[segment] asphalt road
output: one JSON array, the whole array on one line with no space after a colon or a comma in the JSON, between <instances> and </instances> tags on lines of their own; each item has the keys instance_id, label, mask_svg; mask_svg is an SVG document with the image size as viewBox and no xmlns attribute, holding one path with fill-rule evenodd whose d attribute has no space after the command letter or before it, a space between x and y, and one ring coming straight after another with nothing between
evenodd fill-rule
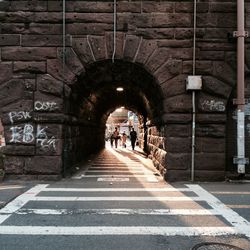
<instances>
[{"instance_id":1,"label":"asphalt road","mask_svg":"<svg viewBox=\"0 0 250 250\"><path fill-rule=\"evenodd\" d=\"M0 246L0 250L15 250L19 249L40 250L51 250L102 249L113 250L118 249L131 250L135 249L152 250L160 249L179 250L187 250L202 242L218 242L230 244L245 250L250 250L250 183L165 183L152 166L151 162L139 153L124 149L110 150L103 151L97 158L90 159L88 163L80 167L79 171L71 178L51 183L20 182L16 183L4 182L0 187Z\"/></svg>"}]
</instances>

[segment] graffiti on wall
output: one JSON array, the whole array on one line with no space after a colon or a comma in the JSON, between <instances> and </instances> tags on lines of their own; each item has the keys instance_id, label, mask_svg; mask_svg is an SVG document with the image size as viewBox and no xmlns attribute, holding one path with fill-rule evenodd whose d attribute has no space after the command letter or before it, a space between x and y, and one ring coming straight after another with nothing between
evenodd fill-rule
<instances>
[{"instance_id":1,"label":"graffiti on wall","mask_svg":"<svg viewBox=\"0 0 250 250\"><path fill-rule=\"evenodd\" d=\"M223 102L221 101L209 100L205 100L201 103L202 109L213 111L216 111L223 112L227 109L226 108Z\"/></svg>"},{"instance_id":2,"label":"graffiti on wall","mask_svg":"<svg viewBox=\"0 0 250 250\"><path fill-rule=\"evenodd\" d=\"M29 144L34 142L35 141L42 149L47 150L56 150L56 139L53 135L49 137L47 132L48 128L47 126L43 126L39 124L37 126L36 130L35 130L33 125L29 123L25 123L24 125L18 125L10 127L11 136L10 141L10 143L20 143ZM26 111L13 111L15 112L10 112L8 113L9 119L11 123L12 124L17 121L22 120L27 120L31 118L32 118L30 112ZM54 105L50 106L51 107Z\"/></svg>"},{"instance_id":3,"label":"graffiti on wall","mask_svg":"<svg viewBox=\"0 0 250 250\"><path fill-rule=\"evenodd\" d=\"M37 101L34 103L34 107L36 111L53 111L58 109L58 106L56 102L49 102Z\"/></svg>"}]
</instances>

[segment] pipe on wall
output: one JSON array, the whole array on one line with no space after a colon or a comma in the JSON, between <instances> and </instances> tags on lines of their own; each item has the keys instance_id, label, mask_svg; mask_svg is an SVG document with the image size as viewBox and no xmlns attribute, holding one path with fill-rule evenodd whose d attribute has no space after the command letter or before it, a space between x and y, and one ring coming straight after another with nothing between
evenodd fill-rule
<instances>
[{"instance_id":1,"label":"pipe on wall","mask_svg":"<svg viewBox=\"0 0 250 250\"><path fill-rule=\"evenodd\" d=\"M192 147L191 166L191 179L192 183L194 181L195 163L195 139L196 121L196 115L195 100L196 94L194 90L192 92ZM198 1L194 0L194 17L193 24L194 22L193 31L193 71L193 75L195 75L196 61L196 24L197 6L197 2Z\"/></svg>"},{"instance_id":2,"label":"pipe on wall","mask_svg":"<svg viewBox=\"0 0 250 250\"><path fill-rule=\"evenodd\" d=\"M237 170L239 174L245 174L245 166L246 162L245 153L245 115L244 111L245 105L245 97L244 92L245 88L245 84L244 80L245 76L245 44L245 38L247 34L244 29L244 0L237 0L237 31L235 31L233 35L237 37L237 156L236 160L237 166Z\"/></svg>"}]
</instances>

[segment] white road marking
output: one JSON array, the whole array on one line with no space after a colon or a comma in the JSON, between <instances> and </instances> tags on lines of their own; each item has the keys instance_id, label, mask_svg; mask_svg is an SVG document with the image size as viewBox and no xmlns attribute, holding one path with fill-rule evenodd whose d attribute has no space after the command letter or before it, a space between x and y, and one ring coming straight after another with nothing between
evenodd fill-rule
<instances>
[{"instance_id":1,"label":"white road marking","mask_svg":"<svg viewBox=\"0 0 250 250\"><path fill-rule=\"evenodd\" d=\"M17 214L22 214L20 215L27 214L50 215L61 215L82 214L109 215L181 215L200 215L198 216L205 215L218 215L220 214L216 211L212 209L157 209L78 209L74 210L66 209L27 209L23 208L14 213Z\"/></svg>"},{"instance_id":2,"label":"white road marking","mask_svg":"<svg viewBox=\"0 0 250 250\"><path fill-rule=\"evenodd\" d=\"M209 193L216 194L227 194L225 195L230 194L235 195L233 194L238 195L250 195L250 192L246 192L242 191L241 193L241 191L237 192L227 192L223 191L225 192L219 191L214 191Z\"/></svg>"},{"instance_id":3,"label":"white road marking","mask_svg":"<svg viewBox=\"0 0 250 250\"><path fill-rule=\"evenodd\" d=\"M202 197L213 209L217 211L232 225L236 228L238 232L240 232L248 237L250 237L250 224L247 220L242 217L237 213L228 207L224 204L218 199L207 191L198 185L185 185L187 186L200 197Z\"/></svg>"},{"instance_id":4,"label":"white road marking","mask_svg":"<svg viewBox=\"0 0 250 250\"><path fill-rule=\"evenodd\" d=\"M36 185L36 186L30 189L21 195L16 198L5 206L4 208L0 209L0 224L4 222L11 214L17 211L29 201L33 198L45 188L46 188L47 185ZM7 217L6 214L9 214Z\"/></svg>"},{"instance_id":5,"label":"white road marking","mask_svg":"<svg viewBox=\"0 0 250 250\"><path fill-rule=\"evenodd\" d=\"M129 180L129 178L98 178L97 181L100 182L128 182Z\"/></svg>"},{"instance_id":6,"label":"white road marking","mask_svg":"<svg viewBox=\"0 0 250 250\"><path fill-rule=\"evenodd\" d=\"M20 189L24 187L25 186L0 186L0 190L13 189Z\"/></svg>"},{"instance_id":7,"label":"white road marking","mask_svg":"<svg viewBox=\"0 0 250 250\"><path fill-rule=\"evenodd\" d=\"M110 173L111 172L115 174L116 173L132 173L130 174L135 173L145 173L145 171L143 170L132 170L126 169L128 170L88 170L87 173L108 173L106 172ZM151 170L150 172L149 170L148 173L152 174Z\"/></svg>"},{"instance_id":8,"label":"white road marking","mask_svg":"<svg viewBox=\"0 0 250 250\"><path fill-rule=\"evenodd\" d=\"M131 175L104 175L106 174L100 175L102 174L98 175L82 175L82 178L100 178L98 177L107 178L115 178L113 177L124 178L130 177L137 178L147 178L149 176L156 177L152 174L144 174L140 175L136 174L134 176L131 172Z\"/></svg>"},{"instance_id":9,"label":"white road marking","mask_svg":"<svg viewBox=\"0 0 250 250\"><path fill-rule=\"evenodd\" d=\"M0 234L11 235L152 235L175 236L211 236L232 235L236 235L240 233L236 228L232 227L159 227L135 226L125 227L99 226L72 227L42 226L0 226Z\"/></svg>"},{"instance_id":10,"label":"white road marking","mask_svg":"<svg viewBox=\"0 0 250 250\"><path fill-rule=\"evenodd\" d=\"M123 196L117 197L112 196L110 197L64 197L44 196L37 196L35 197L31 197L31 199L29 200L36 201L199 201L203 200L202 198L198 197L165 197L157 196L159 197L151 196L153 197L148 196L144 197L126 197L128 196L122 197Z\"/></svg>"},{"instance_id":11,"label":"white road marking","mask_svg":"<svg viewBox=\"0 0 250 250\"><path fill-rule=\"evenodd\" d=\"M43 191L70 192L187 192L189 191L190 193L190 189L186 188L166 188L162 187L164 188L47 188L43 190Z\"/></svg>"}]
</instances>

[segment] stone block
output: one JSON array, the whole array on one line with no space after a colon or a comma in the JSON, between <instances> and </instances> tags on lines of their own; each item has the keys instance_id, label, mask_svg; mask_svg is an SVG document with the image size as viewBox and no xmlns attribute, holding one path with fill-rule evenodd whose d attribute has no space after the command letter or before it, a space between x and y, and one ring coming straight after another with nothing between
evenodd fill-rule
<instances>
[{"instance_id":1,"label":"stone block","mask_svg":"<svg viewBox=\"0 0 250 250\"><path fill-rule=\"evenodd\" d=\"M169 13L158 13L156 14L152 14L152 27L162 28L171 27L190 27L192 22L192 18L191 14L187 13L177 13L173 14Z\"/></svg>"},{"instance_id":2,"label":"stone block","mask_svg":"<svg viewBox=\"0 0 250 250\"><path fill-rule=\"evenodd\" d=\"M167 171L170 170L186 170L190 169L191 163L191 153L167 153L165 166L166 166Z\"/></svg>"},{"instance_id":3,"label":"stone block","mask_svg":"<svg viewBox=\"0 0 250 250\"><path fill-rule=\"evenodd\" d=\"M0 37L0 46L13 46L17 45L16 46L20 45L20 35L14 34L1 34Z\"/></svg>"},{"instance_id":4,"label":"stone block","mask_svg":"<svg viewBox=\"0 0 250 250\"><path fill-rule=\"evenodd\" d=\"M131 33L137 36L142 37L145 39L169 39L174 38L174 29L172 28L138 28L133 32ZM167 47L166 45L165 47Z\"/></svg>"},{"instance_id":5,"label":"stone block","mask_svg":"<svg viewBox=\"0 0 250 250\"><path fill-rule=\"evenodd\" d=\"M212 61L196 61L196 74L207 75L208 75L212 74L213 70L213 66ZM191 61L183 61L183 73L186 74L192 74L193 64L193 62Z\"/></svg>"},{"instance_id":6,"label":"stone block","mask_svg":"<svg viewBox=\"0 0 250 250\"><path fill-rule=\"evenodd\" d=\"M197 117L196 118L197 122L202 123L220 123L224 124L226 122L227 118L226 114L197 114Z\"/></svg>"},{"instance_id":7,"label":"stone block","mask_svg":"<svg viewBox=\"0 0 250 250\"><path fill-rule=\"evenodd\" d=\"M191 135L191 125L183 124L167 124L165 127L165 136L168 137L190 137Z\"/></svg>"},{"instance_id":8,"label":"stone block","mask_svg":"<svg viewBox=\"0 0 250 250\"><path fill-rule=\"evenodd\" d=\"M89 42L91 46L92 50L95 60L102 60L107 59L106 46L105 42L105 37L103 36L89 36Z\"/></svg>"},{"instance_id":9,"label":"stone block","mask_svg":"<svg viewBox=\"0 0 250 250\"><path fill-rule=\"evenodd\" d=\"M221 3L219 2L214 2L216 3L211 3L210 6L210 12L214 12L229 13L236 13L237 9L237 5L236 3L228 2Z\"/></svg>"},{"instance_id":10,"label":"stone block","mask_svg":"<svg viewBox=\"0 0 250 250\"><path fill-rule=\"evenodd\" d=\"M51 59L47 60L47 73L51 75L58 80L64 81L63 80L68 84L70 85L73 84L76 80L76 76L67 66L63 67L63 65L61 61L57 59Z\"/></svg>"},{"instance_id":11,"label":"stone block","mask_svg":"<svg viewBox=\"0 0 250 250\"><path fill-rule=\"evenodd\" d=\"M1 111L3 112L3 113L1 117L2 123L6 125L9 124L14 124L22 122L29 122L32 118L33 105L33 101L31 100L20 100L9 104L3 107Z\"/></svg>"},{"instance_id":12,"label":"stone block","mask_svg":"<svg viewBox=\"0 0 250 250\"><path fill-rule=\"evenodd\" d=\"M134 59L138 50L141 40L139 37L131 35L127 35L125 40L124 53L124 58L125 60L134 61Z\"/></svg>"},{"instance_id":13,"label":"stone block","mask_svg":"<svg viewBox=\"0 0 250 250\"><path fill-rule=\"evenodd\" d=\"M184 124L188 123L192 121L192 115L190 114L173 113L172 113L165 113L162 117L162 119L165 124L170 124L168 123L175 124Z\"/></svg>"},{"instance_id":14,"label":"stone block","mask_svg":"<svg viewBox=\"0 0 250 250\"><path fill-rule=\"evenodd\" d=\"M62 82L57 80L51 76L47 74L42 74L44 75L38 75L37 78L37 90L43 93L44 93L61 97L63 93L63 84Z\"/></svg>"},{"instance_id":15,"label":"stone block","mask_svg":"<svg viewBox=\"0 0 250 250\"><path fill-rule=\"evenodd\" d=\"M182 62L181 60L169 59L155 72L155 76L156 78L159 82L161 84L167 81L177 75L181 74L182 70Z\"/></svg>"},{"instance_id":16,"label":"stone block","mask_svg":"<svg viewBox=\"0 0 250 250\"><path fill-rule=\"evenodd\" d=\"M112 13L113 11L113 3L109 2L105 2L81 1L66 1L66 9L71 12L75 12L98 13ZM52 1L50 0L48 3L48 10L51 11L62 11L62 3L57 1Z\"/></svg>"},{"instance_id":17,"label":"stone block","mask_svg":"<svg viewBox=\"0 0 250 250\"><path fill-rule=\"evenodd\" d=\"M4 169L6 174L22 174L24 169L24 158L20 157L8 156L7 155L4 161Z\"/></svg>"},{"instance_id":18,"label":"stone block","mask_svg":"<svg viewBox=\"0 0 250 250\"><path fill-rule=\"evenodd\" d=\"M224 181L225 179L225 172L224 170L220 171L212 170L213 171L207 170L195 170L195 173L194 177L196 181L211 181L209 182L218 181Z\"/></svg>"},{"instance_id":19,"label":"stone block","mask_svg":"<svg viewBox=\"0 0 250 250\"><path fill-rule=\"evenodd\" d=\"M225 154L223 153L196 153L195 158L195 165L197 170L208 170L213 171L211 170L220 171L225 171Z\"/></svg>"},{"instance_id":20,"label":"stone block","mask_svg":"<svg viewBox=\"0 0 250 250\"><path fill-rule=\"evenodd\" d=\"M58 155L58 156L62 155L63 149L63 140L57 139L56 139L53 137L49 138L48 136L48 139L36 139L36 155L44 155L49 156L47 155L53 156Z\"/></svg>"},{"instance_id":21,"label":"stone block","mask_svg":"<svg viewBox=\"0 0 250 250\"><path fill-rule=\"evenodd\" d=\"M220 138L200 137L196 137L196 152L211 153L225 153L226 147L226 143L225 138Z\"/></svg>"},{"instance_id":22,"label":"stone block","mask_svg":"<svg viewBox=\"0 0 250 250\"><path fill-rule=\"evenodd\" d=\"M17 61L41 61L45 60L49 58L54 58L58 55L57 54L56 48L50 48L26 47L5 47L3 48L2 49L2 60Z\"/></svg>"},{"instance_id":23,"label":"stone block","mask_svg":"<svg viewBox=\"0 0 250 250\"><path fill-rule=\"evenodd\" d=\"M191 28L176 28L175 31L175 39L192 39L193 37L193 29ZM196 33L196 37L198 38L202 38L204 37L206 33L206 29L204 28L197 28Z\"/></svg>"},{"instance_id":24,"label":"stone block","mask_svg":"<svg viewBox=\"0 0 250 250\"><path fill-rule=\"evenodd\" d=\"M188 137L184 138L174 137L170 137L173 135L167 135L169 136L165 138L165 145L164 147L168 153L187 153L191 152L191 138Z\"/></svg>"},{"instance_id":25,"label":"stone block","mask_svg":"<svg viewBox=\"0 0 250 250\"><path fill-rule=\"evenodd\" d=\"M176 2L175 5L175 12L180 13L178 12L183 13L193 13L194 9L193 3L181 2L180 3ZM197 7L196 5L197 11L197 13L205 13L209 11L209 4L207 3L203 3L197 2Z\"/></svg>"},{"instance_id":26,"label":"stone block","mask_svg":"<svg viewBox=\"0 0 250 250\"><path fill-rule=\"evenodd\" d=\"M159 12L168 13L172 13L174 9L174 5L173 3L165 2L146 1L145 1L143 2L142 3L142 12L145 13L154 13L152 12L161 13Z\"/></svg>"},{"instance_id":27,"label":"stone block","mask_svg":"<svg viewBox=\"0 0 250 250\"><path fill-rule=\"evenodd\" d=\"M215 124L201 124L197 123L196 129L196 133L197 137L207 137L224 138L226 134L226 132L225 125Z\"/></svg>"},{"instance_id":28,"label":"stone block","mask_svg":"<svg viewBox=\"0 0 250 250\"><path fill-rule=\"evenodd\" d=\"M24 81L21 79L13 79L0 85L0 107L2 108L7 105L21 99L22 101L25 92L25 88ZM1 69L1 65L0 67Z\"/></svg>"},{"instance_id":29,"label":"stone block","mask_svg":"<svg viewBox=\"0 0 250 250\"><path fill-rule=\"evenodd\" d=\"M66 121L68 122L69 120L66 115L59 113L39 113L37 112L33 114L33 117L34 121L41 123L52 123L50 122L57 123L62 123Z\"/></svg>"},{"instance_id":30,"label":"stone block","mask_svg":"<svg viewBox=\"0 0 250 250\"><path fill-rule=\"evenodd\" d=\"M116 44L115 59L119 59L123 58L124 44L125 37L125 33L121 32L117 32L116 35ZM106 32L105 35L106 43L107 55L109 59L112 58L114 50L114 45L113 41L114 39L113 32Z\"/></svg>"},{"instance_id":31,"label":"stone block","mask_svg":"<svg viewBox=\"0 0 250 250\"><path fill-rule=\"evenodd\" d=\"M156 50L157 46L157 45L156 41L152 40L149 40L143 39L140 45L138 53L136 58L135 61L136 62L143 64L145 64L145 63L151 54Z\"/></svg>"},{"instance_id":32,"label":"stone block","mask_svg":"<svg viewBox=\"0 0 250 250\"><path fill-rule=\"evenodd\" d=\"M190 176L190 170L176 170L170 169L169 171L168 169L164 176L164 179L169 182L182 181L189 181L191 177Z\"/></svg>"},{"instance_id":33,"label":"stone block","mask_svg":"<svg viewBox=\"0 0 250 250\"><path fill-rule=\"evenodd\" d=\"M103 36L107 31L113 31L113 24L99 23L68 23L70 24L66 24L66 29L70 35L101 35Z\"/></svg>"},{"instance_id":34,"label":"stone block","mask_svg":"<svg viewBox=\"0 0 250 250\"><path fill-rule=\"evenodd\" d=\"M81 61L82 62L86 65L87 64L95 61L95 59L92 52L90 45L89 40L88 38L73 38L73 43L72 45L75 52Z\"/></svg>"},{"instance_id":35,"label":"stone block","mask_svg":"<svg viewBox=\"0 0 250 250\"><path fill-rule=\"evenodd\" d=\"M141 13L141 2L128 2L118 1L117 4L117 13L127 13L125 12L132 13Z\"/></svg>"},{"instance_id":36,"label":"stone block","mask_svg":"<svg viewBox=\"0 0 250 250\"><path fill-rule=\"evenodd\" d=\"M187 93L186 92L186 81L187 75L185 75L181 74L167 81L162 84L161 83L161 88L165 97L169 97L178 95Z\"/></svg>"},{"instance_id":37,"label":"stone block","mask_svg":"<svg viewBox=\"0 0 250 250\"><path fill-rule=\"evenodd\" d=\"M163 106L164 104L164 110L165 112L176 113L183 113L187 112L187 113L191 112L192 108L192 103L191 96L186 94L187 95L180 95L172 97L170 97L164 101Z\"/></svg>"},{"instance_id":38,"label":"stone block","mask_svg":"<svg viewBox=\"0 0 250 250\"><path fill-rule=\"evenodd\" d=\"M22 35L21 45L23 46L30 47L46 47L63 46L63 40L61 35L48 35L42 34L44 35ZM71 46L71 36L67 35L66 34L65 41L65 45L67 46Z\"/></svg>"},{"instance_id":39,"label":"stone block","mask_svg":"<svg viewBox=\"0 0 250 250\"><path fill-rule=\"evenodd\" d=\"M25 174L60 174L62 169L62 161L61 156L37 156L33 157L30 157L25 159L25 166L24 168Z\"/></svg>"},{"instance_id":40,"label":"stone block","mask_svg":"<svg viewBox=\"0 0 250 250\"><path fill-rule=\"evenodd\" d=\"M36 12L47 11L47 5L46 1L11 1L11 4L9 8L10 11L27 11Z\"/></svg>"},{"instance_id":41,"label":"stone block","mask_svg":"<svg viewBox=\"0 0 250 250\"><path fill-rule=\"evenodd\" d=\"M37 73L45 73L46 71L46 62L27 61L26 61L16 61L18 62L14 62L13 67L14 67L13 70L15 72L22 72Z\"/></svg>"},{"instance_id":42,"label":"stone block","mask_svg":"<svg viewBox=\"0 0 250 250\"><path fill-rule=\"evenodd\" d=\"M192 42L191 40L174 40L172 39L166 40L166 36L165 38L164 36L165 39L163 40L161 40L157 41L157 43L159 47L174 48L191 48L193 43Z\"/></svg>"},{"instance_id":43,"label":"stone block","mask_svg":"<svg viewBox=\"0 0 250 250\"><path fill-rule=\"evenodd\" d=\"M28 30L25 30L25 28L19 25L19 27L18 25L20 31L19 33L25 34L27 33L41 35L41 34L48 35L61 35L62 33L62 24L53 24L53 25L45 23L31 23ZM11 28L10 26L9 29ZM14 29L13 32L15 31Z\"/></svg>"},{"instance_id":44,"label":"stone block","mask_svg":"<svg viewBox=\"0 0 250 250\"><path fill-rule=\"evenodd\" d=\"M14 25L11 23L1 23L1 33L4 34L19 34L26 33L27 31L27 30L24 23L17 23Z\"/></svg>"},{"instance_id":45,"label":"stone block","mask_svg":"<svg viewBox=\"0 0 250 250\"><path fill-rule=\"evenodd\" d=\"M3 147L3 153L6 155L21 155L19 156L35 155L35 148L34 146L24 145L5 145L7 146Z\"/></svg>"},{"instance_id":46,"label":"stone block","mask_svg":"<svg viewBox=\"0 0 250 250\"><path fill-rule=\"evenodd\" d=\"M204 76L202 77L203 83L203 87L202 85L203 90L209 93L224 97L228 99L231 93L232 89L232 87L217 79L211 76Z\"/></svg>"},{"instance_id":47,"label":"stone block","mask_svg":"<svg viewBox=\"0 0 250 250\"><path fill-rule=\"evenodd\" d=\"M0 83L6 82L7 81L11 79L12 77L12 63L8 62L0 62ZM1 93L0 95L1 97Z\"/></svg>"},{"instance_id":48,"label":"stone block","mask_svg":"<svg viewBox=\"0 0 250 250\"><path fill-rule=\"evenodd\" d=\"M222 113L226 111L227 99L221 98L217 98L219 97L209 95L202 93L201 92L198 96L198 107L199 111L203 112Z\"/></svg>"},{"instance_id":49,"label":"stone block","mask_svg":"<svg viewBox=\"0 0 250 250\"><path fill-rule=\"evenodd\" d=\"M76 54L72 48L65 48L65 63L70 70L76 75L80 75L81 73L85 72L85 69L83 65ZM58 53L60 56L62 60L63 57L63 49L59 48L61 49L58 49Z\"/></svg>"},{"instance_id":50,"label":"stone block","mask_svg":"<svg viewBox=\"0 0 250 250\"><path fill-rule=\"evenodd\" d=\"M199 50L197 54L197 59L200 60L224 60L225 56L225 52L223 51L203 51Z\"/></svg>"},{"instance_id":51,"label":"stone block","mask_svg":"<svg viewBox=\"0 0 250 250\"><path fill-rule=\"evenodd\" d=\"M59 97L52 96L47 94L36 91L34 95L34 111L37 112L62 112L63 110L63 99Z\"/></svg>"}]
</instances>

